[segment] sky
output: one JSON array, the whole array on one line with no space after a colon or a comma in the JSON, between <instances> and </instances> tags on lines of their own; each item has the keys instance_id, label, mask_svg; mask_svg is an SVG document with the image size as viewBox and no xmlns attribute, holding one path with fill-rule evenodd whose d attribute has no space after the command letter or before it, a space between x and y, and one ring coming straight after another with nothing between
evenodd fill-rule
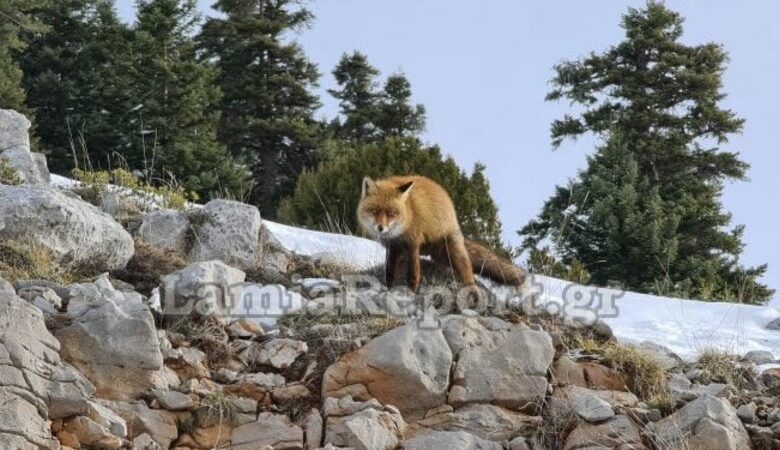
<instances>
[{"instance_id":1,"label":"sky","mask_svg":"<svg viewBox=\"0 0 780 450\"><path fill-rule=\"evenodd\" d=\"M536 215L557 184L564 184L585 166L585 157L593 152L594 138L586 137L567 142L554 152L549 139L549 124L571 109L566 102L554 103L544 102L555 64L609 48L624 38L619 19L629 6L641 7L645 1L584 2L576 0L392 0L316 0L307 5L316 17L312 27L294 37L323 74L319 89L323 104L321 116L334 117L338 105L325 91L336 84L330 72L344 52L361 51L385 75L402 70L412 84L414 101L425 105L427 112L426 142L438 144L468 170L478 161L485 164L493 196L497 203L507 243L520 243L515 231ZM769 271L763 281L780 290L780 206L780 178L775 171L780 168L780 152L776 151L780 113L780 90L775 87L780 67L780 2L773 0L752 0L749 7L739 7L727 0L667 0L666 5L686 17L683 43L694 44L712 41L723 44L731 59L724 77L725 106L747 120L742 135L734 136L723 149L740 152L742 158L752 165L747 182L728 183L723 198L725 209L733 213L733 224L746 224L744 263L750 265L769 263ZM134 0L116 0L121 17L132 23ZM213 0L198 0L204 15L214 15ZM780 294L773 304L780 307Z\"/></svg>"}]
</instances>

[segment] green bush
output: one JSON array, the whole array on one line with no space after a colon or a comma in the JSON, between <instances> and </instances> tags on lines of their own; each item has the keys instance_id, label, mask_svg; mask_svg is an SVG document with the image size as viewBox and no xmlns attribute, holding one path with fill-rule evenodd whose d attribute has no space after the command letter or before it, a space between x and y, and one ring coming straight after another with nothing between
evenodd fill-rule
<instances>
[{"instance_id":1,"label":"green bush","mask_svg":"<svg viewBox=\"0 0 780 450\"><path fill-rule=\"evenodd\" d=\"M359 144L355 147L331 142L326 150L326 160L315 172L305 172L299 177L293 196L284 200L280 206L279 217L286 222L301 226L345 233L357 232L356 208L361 194L361 180L366 176L381 178L393 175L423 175L437 181L450 193L456 208L463 232L469 238L481 241L494 249L501 249L501 225L497 215L497 208L490 195L489 186L484 174L485 167L478 163L470 175L460 169L451 157L443 157L441 151L437 146L427 147L415 138L390 138L378 143Z\"/></svg>"}]
</instances>

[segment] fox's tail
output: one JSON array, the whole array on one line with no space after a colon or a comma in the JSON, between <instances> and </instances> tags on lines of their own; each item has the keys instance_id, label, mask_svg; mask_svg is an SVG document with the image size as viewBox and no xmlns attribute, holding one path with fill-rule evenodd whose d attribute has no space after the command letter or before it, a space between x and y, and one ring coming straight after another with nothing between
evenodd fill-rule
<instances>
[{"instance_id":1,"label":"fox's tail","mask_svg":"<svg viewBox=\"0 0 780 450\"><path fill-rule=\"evenodd\" d=\"M484 276L496 282L509 285L520 286L524 283L526 276L526 272L517 267L510 261L497 255L490 250L476 242L465 239L465 246L470 257L474 273L481 276Z\"/></svg>"}]
</instances>

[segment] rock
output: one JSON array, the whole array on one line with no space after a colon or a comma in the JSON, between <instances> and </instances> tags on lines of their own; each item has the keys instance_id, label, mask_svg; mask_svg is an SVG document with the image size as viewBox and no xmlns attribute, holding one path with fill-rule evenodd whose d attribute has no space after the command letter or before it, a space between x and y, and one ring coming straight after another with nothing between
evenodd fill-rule
<instances>
[{"instance_id":1,"label":"rock","mask_svg":"<svg viewBox=\"0 0 780 450\"><path fill-rule=\"evenodd\" d=\"M769 351L750 351L745 354L742 359L743 361L753 363L759 365L766 364L770 364L775 362L775 358L773 353Z\"/></svg>"},{"instance_id":2,"label":"rock","mask_svg":"<svg viewBox=\"0 0 780 450\"><path fill-rule=\"evenodd\" d=\"M778 317L770 322L766 325L766 329L771 330L780 330L780 317Z\"/></svg>"},{"instance_id":3,"label":"rock","mask_svg":"<svg viewBox=\"0 0 780 450\"><path fill-rule=\"evenodd\" d=\"M175 251L181 254L186 254L188 243L192 233L189 220L186 213L179 211L166 209L162 209L145 214L136 235L157 249Z\"/></svg>"},{"instance_id":4,"label":"rock","mask_svg":"<svg viewBox=\"0 0 780 450\"><path fill-rule=\"evenodd\" d=\"M445 322L444 333L457 361L453 373L453 382L448 397L448 403L456 408L471 403L490 403L513 409L537 410L542 404L547 388L546 374L553 360L554 350L550 336L545 332L526 329L517 326L499 331L490 331L474 318L458 316Z\"/></svg>"},{"instance_id":5,"label":"rock","mask_svg":"<svg viewBox=\"0 0 780 450\"><path fill-rule=\"evenodd\" d=\"M573 407L574 411L579 417L588 422L600 422L615 416L615 414L610 404L606 401L593 394L587 394L576 397L573 401Z\"/></svg>"},{"instance_id":6,"label":"rock","mask_svg":"<svg viewBox=\"0 0 780 450\"><path fill-rule=\"evenodd\" d=\"M750 403L739 406L736 411L737 415L743 423L748 424L752 424L757 423L758 419L756 415L757 405L754 403Z\"/></svg>"},{"instance_id":7,"label":"rock","mask_svg":"<svg viewBox=\"0 0 780 450\"><path fill-rule=\"evenodd\" d=\"M628 388L632 383L626 374L619 371L600 364L587 362L581 364L585 377L588 382L588 386L592 389L620 391L628 391Z\"/></svg>"},{"instance_id":8,"label":"rock","mask_svg":"<svg viewBox=\"0 0 780 450\"><path fill-rule=\"evenodd\" d=\"M104 449L120 449L124 442L105 428L87 417L80 416L69 420L64 425L63 430L75 437L80 444L84 446L92 446Z\"/></svg>"},{"instance_id":9,"label":"rock","mask_svg":"<svg viewBox=\"0 0 780 450\"><path fill-rule=\"evenodd\" d=\"M138 401L130 403L126 402L122 402L100 401L100 404L109 408L126 421L130 440L147 433L154 442L165 449L169 448L172 442L176 439L178 432L175 413L162 410L152 410L142 401Z\"/></svg>"},{"instance_id":10,"label":"rock","mask_svg":"<svg viewBox=\"0 0 780 450\"><path fill-rule=\"evenodd\" d=\"M377 399L383 404L397 406L408 421L422 418L426 411L445 403L449 381L450 368L452 364L452 353L440 329L420 329L414 322L392 330L372 340L360 349L344 355L326 370L323 380L323 398L343 396L339 392L358 384L369 396Z\"/></svg>"},{"instance_id":11,"label":"rock","mask_svg":"<svg viewBox=\"0 0 780 450\"><path fill-rule=\"evenodd\" d=\"M305 445L306 450L314 450L319 448L322 443L324 431L323 419L320 413L317 409L312 409L304 419L303 422L304 431L306 446Z\"/></svg>"},{"instance_id":12,"label":"rock","mask_svg":"<svg viewBox=\"0 0 780 450\"><path fill-rule=\"evenodd\" d=\"M646 426L646 431L657 442L667 446L680 446L684 448L699 448L711 450L748 450L752 448L749 437L745 428L731 405L727 400L710 396L704 396L692 401L670 416Z\"/></svg>"},{"instance_id":13,"label":"rock","mask_svg":"<svg viewBox=\"0 0 780 450\"><path fill-rule=\"evenodd\" d=\"M167 354L165 360L167 365L174 370L181 379L187 380L191 379L210 378L210 372L207 366L207 355L202 351L193 347L183 347Z\"/></svg>"},{"instance_id":14,"label":"rock","mask_svg":"<svg viewBox=\"0 0 780 450\"><path fill-rule=\"evenodd\" d=\"M277 338L261 343L255 343L239 354L239 358L244 362L249 365L257 364L271 366L278 369L286 369L301 355L308 351L308 347L306 343L301 341L285 338Z\"/></svg>"},{"instance_id":15,"label":"rock","mask_svg":"<svg viewBox=\"0 0 780 450\"><path fill-rule=\"evenodd\" d=\"M138 293L123 293L114 289L104 274L93 283L77 284L72 285L67 311L72 323L54 332L62 347L61 353L63 358L81 371L96 387L97 395L102 398L122 400L132 399L153 388L163 387L162 370L163 359L159 347L154 321L150 311Z\"/></svg>"},{"instance_id":16,"label":"rock","mask_svg":"<svg viewBox=\"0 0 780 450\"><path fill-rule=\"evenodd\" d=\"M161 408L171 411L179 411L192 410L197 406L198 402L197 397L194 398L190 395L175 391L154 391L153 394L155 398L159 403Z\"/></svg>"},{"instance_id":17,"label":"rock","mask_svg":"<svg viewBox=\"0 0 780 450\"><path fill-rule=\"evenodd\" d=\"M555 383L559 385L574 385L584 387L588 387L588 386L582 366L567 356L562 356L554 363L552 371L552 378Z\"/></svg>"},{"instance_id":18,"label":"rock","mask_svg":"<svg viewBox=\"0 0 780 450\"><path fill-rule=\"evenodd\" d=\"M5 294L7 294L16 295L16 292L13 286L7 281L0 276L0 295Z\"/></svg>"},{"instance_id":19,"label":"rock","mask_svg":"<svg viewBox=\"0 0 780 450\"><path fill-rule=\"evenodd\" d=\"M303 449L303 430L290 422L289 417L265 412L259 415L256 421L245 424L233 429L231 433L231 450L254 450L269 446L276 450L292 450Z\"/></svg>"},{"instance_id":20,"label":"rock","mask_svg":"<svg viewBox=\"0 0 780 450\"><path fill-rule=\"evenodd\" d=\"M303 401L312 397L312 395L308 388L303 383L296 383L274 389L272 392L273 401L278 404L290 404L294 402L298 402Z\"/></svg>"},{"instance_id":21,"label":"rock","mask_svg":"<svg viewBox=\"0 0 780 450\"><path fill-rule=\"evenodd\" d=\"M261 250L259 242L262 221L258 209L253 206L234 201L217 199L211 201L204 206L200 212L199 225L195 227L193 245L188 257L193 262L211 260L220 260L227 264L243 270L249 270L257 268L261 260Z\"/></svg>"},{"instance_id":22,"label":"rock","mask_svg":"<svg viewBox=\"0 0 780 450\"><path fill-rule=\"evenodd\" d=\"M128 433L126 421L124 419L107 407L93 400L89 400L86 414L84 415L87 417L108 430L114 435L121 438L127 437Z\"/></svg>"},{"instance_id":23,"label":"rock","mask_svg":"<svg viewBox=\"0 0 780 450\"><path fill-rule=\"evenodd\" d=\"M627 417L623 415L618 415L605 422L598 424L581 424L570 433L566 439L564 446L564 450L586 449L617 449L615 450L631 449L636 450L645 449L642 443L639 427L635 424Z\"/></svg>"},{"instance_id":24,"label":"rock","mask_svg":"<svg viewBox=\"0 0 780 450\"><path fill-rule=\"evenodd\" d=\"M326 423L326 430L325 441L336 446L353 448L357 450L391 450L396 449L401 441L406 425L397 409L388 407L382 408L367 407L347 416L328 416Z\"/></svg>"},{"instance_id":25,"label":"rock","mask_svg":"<svg viewBox=\"0 0 780 450\"><path fill-rule=\"evenodd\" d=\"M143 433L132 440L131 450L164 450L158 444L154 442L152 438L147 433Z\"/></svg>"},{"instance_id":26,"label":"rock","mask_svg":"<svg viewBox=\"0 0 780 450\"><path fill-rule=\"evenodd\" d=\"M52 374L57 371L60 364L59 343L47 330L41 312L32 305L7 291L2 291L0 295L0 406L0 440L5 448L20 449L58 448L59 445L52 435L47 419L49 411L47 406Z\"/></svg>"},{"instance_id":27,"label":"rock","mask_svg":"<svg viewBox=\"0 0 780 450\"><path fill-rule=\"evenodd\" d=\"M508 444L507 450L531 450L531 448L524 437L518 437L511 440Z\"/></svg>"},{"instance_id":28,"label":"rock","mask_svg":"<svg viewBox=\"0 0 780 450\"><path fill-rule=\"evenodd\" d=\"M542 424L542 418L538 416L531 416L492 405L482 404L471 404L453 411L446 411L442 413L431 415L414 424L428 429L440 431L464 431L484 439L496 441L504 441L520 434L530 434Z\"/></svg>"},{"instance_id":29,"label":"rock","mask_svg":"<svg viewBox=\"0 0 780 450\"><path fill-rule=\"evenodd\" d=\"M69 364L64 363L56 367L52 374L52 381L48 392L49 396L49 417L52 419L59 419L79 415L87 415L88 401L95 393L95 387L77 370Z\"/></svg>"},{"instance_id":30,"label":"rock","mask_svg":"<svg viewBox=\"0 0 780 450\"><path fill-rule=\"evenodd\" d=\"M583 401L586 405L588 401L582 398L593 396L605 402L613 409L633 408L637 406L639 402L638 398L634 394L620 391L594 390L571 385L556 388L550 400L549 411L551 416L561 419L565 419L570 417L576 413L575 405Z\"/></svg>"},{"instance_id":31,"label":"rock","mask_svg":"<svg viewBox=\"0 0 780 450\"><path fill-rule=\"evenodd\" d=\"M241 288L241 284L245 278L245 273L218 260L214 260L190 264L186 267L163 277L160 293L162 304L163 314L171 316L185 316L194 312L206 316L216 316L227 322L234 301L241 298L237 293Z\"/></svg>"},{"instance_id":32,"label":"rock","mask_svg":"<svg viewBox=\"0 0 780 450\"><path fill-rule=\"evenodd\" d=\"M0 109L0 158L8 160L8 166L15 170L24 183L32 185L48 185L50 177L43 155L31 153L28 131L31 125L30 121L23 115L13 110Z\"/></svg>"},{"instance_id":33,"label":"rock","mask_svg":"<svg viewBox=\"0 0 780 450\"><path fill-rule=\"evenodd\" d=\"M227 331L231 338L250 339L254 337L264 335L264 330L259 324L247 318L242 318L232 322L228 327Z\"/></svg>"},{"instance_id":34,"label":"rock","mask_svg":"<svg viewBox=\"0 0 780 450\"><path fill-rule=\"evenodd\" d=\"M764 371L761 375L761 380L764 385L770 390L774 390L780 388L780 368L771 368Z\"/></svg>"},{"instance_id":35,"label":"rock","mask_svg":"<svg viewBox=\"0 0 780 450\"><path fill-rule=\"evenodd\" d=\"M19 290L18 295L21 298L28 301L41 310L46 320L52 318L59 313L62 308L62 300L53 289L46 287L36 287L28 287Z\"/></svg>"},{"instance_id":36,"label":"rock","mask_svg":"<svg viewBox=\"0 0 780 450\"><path fill-rule=\"evenodd\" d=\"M636 347L640 350L654 358L666 371L670 371L681 366L683 364L683 360L675 353L668 348L650 341L643 341Z\"/></svg>"},{"instance_id":37,"label":"rock","mask_svg":"<svg viewBox=\"0 0 780 450\"><path fill-rule=\"evenodd\" d=\"M48 250L60 263L68 263L98 271L123 269L134 253L134 244L131 236L111 217L86 202L70 198L54 188L29 186L12 186L0 185L0 238L23 246L36 245Z\"/></svg>"},{"instance_id":38,"label":"rock","mask_svg":"<svg viewBox=\"0 0 780 450\"><path fill-rule=\"evenodd\" d=\"M499 443L485 440L478 437L462 431L436 431L415 436L414 438L403 441L403 448L407 450L437 450L441 449L456 450L503 450L503 446Z\"/></svg>"},{"instance_id":39,"label":"rock","mask_svg":"<svg viewBox=\"0 0 780 450\"><path fill-rule=\"evenodd\" d=\"M277 322L283 315L300 310L306 305L307 309L309 305L299 293L289 290L282 284L271 284L265 285L254 283L244 283L235 295L235 298L241 298L240 302L236 302L232 310L232 315L234 319L242 318L253 321L267 330L271 330L277 327Z\"/></svg>"}]
</instances>

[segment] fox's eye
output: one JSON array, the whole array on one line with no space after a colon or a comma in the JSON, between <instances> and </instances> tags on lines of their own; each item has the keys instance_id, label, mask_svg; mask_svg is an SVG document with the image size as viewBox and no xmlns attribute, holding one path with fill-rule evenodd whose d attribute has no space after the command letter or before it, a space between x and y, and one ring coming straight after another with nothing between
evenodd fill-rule
<instances>
[{"instance_id":1,"label":"fox's eye","mask_svg":"<svg viewBox=\"0 0 780 450\"><path fill-rule=\"evenodd\" d=\"M389 218L393 218L397 216L398 215L398 211L394 210L389 210L387 211L387 215Z\"/></svg>"}]
</instances>

